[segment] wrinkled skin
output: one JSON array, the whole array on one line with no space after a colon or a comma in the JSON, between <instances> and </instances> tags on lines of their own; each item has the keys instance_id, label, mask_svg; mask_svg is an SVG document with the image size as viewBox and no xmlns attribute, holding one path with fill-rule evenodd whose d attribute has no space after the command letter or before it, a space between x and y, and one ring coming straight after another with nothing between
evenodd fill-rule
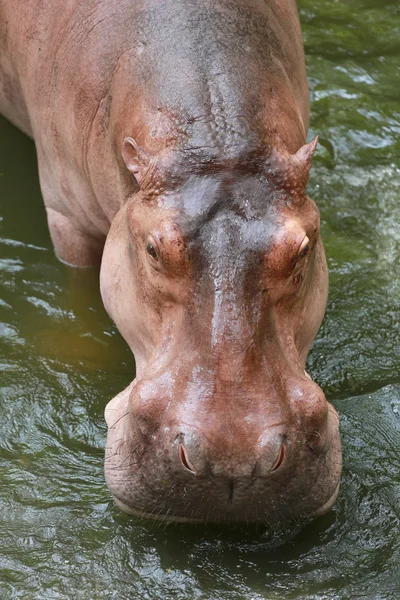
<instances>
[{"instance_id":1,"label":"wrinkled skin","mask_svg":"<svg viewBox=\"0 0 400 600\"><path fill-rule=\"evenodd\" d=\"M306 144L309 104L300 29L294 0L170 0L58 2L0 0L0 110L36 141L42 190L51 234L58 258L77 267L101 263L101 291L106 308L134 353L137 367L136 379L107 405L105 414L109 429L105 465L106 480L118 506L128 513L170 520L272 522L325 513L336 500L342 464L337 414L320 389L304 371L307 353L323 318L327 294L327 269L319 231L319 212L305 190L316 141Z\"/></svg>"}]
</instances>

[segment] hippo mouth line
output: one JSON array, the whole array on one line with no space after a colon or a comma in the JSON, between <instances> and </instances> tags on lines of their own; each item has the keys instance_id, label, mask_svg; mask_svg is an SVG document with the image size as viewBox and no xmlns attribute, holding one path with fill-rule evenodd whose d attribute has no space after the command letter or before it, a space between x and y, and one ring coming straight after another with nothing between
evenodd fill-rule
<instances>
[{"instance_id":1,"label":"hippo mouth line","mask_svg":"<svg viewBox=\"0 0 400 600\"><path fill-rule=\"evenodd\" d=\"M116 506L123 512L130 515L144 519L155 520L170 523L205 523L209 522L207 519L190 517L173 516L154 513L148 513L144 511L135 509L123 502L114 495L113 494L113 499ZM329 499L318 509L309 514L302 515L302 518L306 520L321 516L327 513L334 505L337 499L340 486L340 480L335 490Z\"/></svg>"}]
</instances>

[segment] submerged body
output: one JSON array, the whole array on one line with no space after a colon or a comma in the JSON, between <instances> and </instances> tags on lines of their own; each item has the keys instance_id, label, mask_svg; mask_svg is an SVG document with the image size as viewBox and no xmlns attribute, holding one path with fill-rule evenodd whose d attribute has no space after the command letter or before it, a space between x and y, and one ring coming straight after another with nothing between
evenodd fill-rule
<instances>
[{"instance_id":1,"label":"submerged body","mask_svg":"<svg viewBox=\"0 0 400 600\"><path fill-rule=\"evenodd\" d=\"M101 289L105 307L132 349L137 364L136 379L106 407L109 430L105 465L106 479L118 505L129 513L177 520L270 522L326 512L336 499L342 465L337 413L304 371L307 354L324 314L327 292L326 262L319 234L319 211L304 191L316 142L306 143L309 103L299 22L294 1L170 0L58 2L0 0L0 111L36 141L42 190L51 234L58 258L77 267L101 263Z\"/></svg>"}]
</instances>

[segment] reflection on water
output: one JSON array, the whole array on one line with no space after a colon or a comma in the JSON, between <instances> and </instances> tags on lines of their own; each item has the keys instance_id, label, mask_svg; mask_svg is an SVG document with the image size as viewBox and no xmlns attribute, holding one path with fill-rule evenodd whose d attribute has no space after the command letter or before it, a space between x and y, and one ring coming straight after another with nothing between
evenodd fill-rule
<instances>
[{"instance_id":1,"label":"reflection on water","mask_svg":"<svg viewBox=\"0 0 400 600\"><path fill-rule=\"evenodd\" d=\"M301 525L296 523L284 528L173 526L158 525L125 517L112 504L103 479L103 450L106 433L103 412L106 402L131 381L135 363L104 311L98 292L98 272L69 270L54 259L41 203L32 144L3 120L0 126L0 598L149 599L343 599L352 598L395 599L399 597L400 525L400 162L399 158L400 102L400 6L396 0L302 0L301 6L312 97L311 135L322 134L309 190L321 209L323 235L331 273L331 288L327 317L310 355L309 368L340 413L344 455L344 470L339 502L328 515Z\"/></svg>"}]
</instances>

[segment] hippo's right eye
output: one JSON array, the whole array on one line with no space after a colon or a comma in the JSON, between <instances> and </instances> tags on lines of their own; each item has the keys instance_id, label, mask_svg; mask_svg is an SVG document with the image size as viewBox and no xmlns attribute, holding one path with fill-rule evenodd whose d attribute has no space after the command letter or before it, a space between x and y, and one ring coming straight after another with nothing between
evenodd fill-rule
<instances>
[{"instance_id":1,"label":"hippo's right eye","mask_svg":"<svg viewBox=\"0 0 400 600\"><path fill-rule=\"evenodd\" d=\"M146 250L147 252L153 259L158 261L158 258L157 253L154 247L151 243L148 243L146 247Z\"/></svg>"}]
</instances>

